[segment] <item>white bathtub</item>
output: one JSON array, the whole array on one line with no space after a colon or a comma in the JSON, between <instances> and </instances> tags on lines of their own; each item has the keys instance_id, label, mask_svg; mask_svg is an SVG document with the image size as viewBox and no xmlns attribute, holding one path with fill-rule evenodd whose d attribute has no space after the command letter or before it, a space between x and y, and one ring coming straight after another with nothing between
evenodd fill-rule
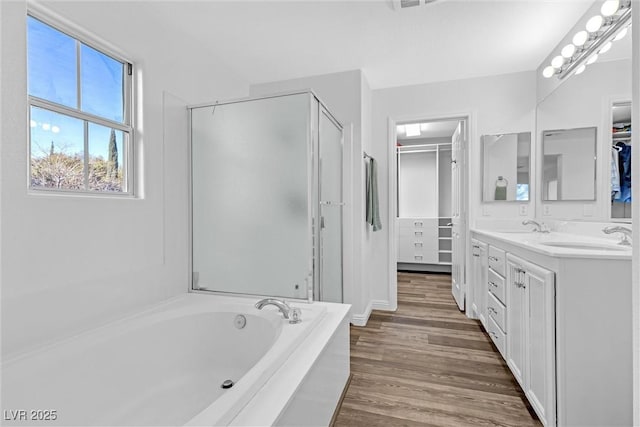
<instances>
[{"instance_id":1,"label":"white bathtub","mask_svg":"<svg viewBox=\"0 0 640 427\"><path fill-rule=\"evenodd\" d=\"M5 361L2 367L2 422L7 425L228 425L250 401L260 401L259 391L272 376L311 334L327 312L327 304L296 304L302 311L303 323L290 325L272 305L258 311L252 306L258 298L237 298L195 294L185 294L151 310L42 349ZM239 313L246 317L246 326L242 329L235 328L234 319ZM236 383L231 389L221 389L221 383L229 378Z\"/></svg>"}]
</instances>

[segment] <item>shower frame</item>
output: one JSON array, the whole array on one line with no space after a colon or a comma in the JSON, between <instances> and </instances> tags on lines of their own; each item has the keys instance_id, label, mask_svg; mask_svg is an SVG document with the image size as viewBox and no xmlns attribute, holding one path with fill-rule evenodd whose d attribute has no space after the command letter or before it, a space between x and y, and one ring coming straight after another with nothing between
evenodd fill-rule
<instances>
[{"instance_id":1,"label":"shower frame","mask_svg":"<svg viewBox=\"0 0 640 427\"><path fill-rule=\"evenodd\" d=\"M344 149L344 127L340 121L336 119L324 102L310 89L280 92L266 95L238 98L222 101L200 103L187 106L188 137L187 142L188 202L188 252L187 291L193 293L199 293L212 295L270 297L268 293L262 294L224 291L211 289L194 289L193 264L193 173L192 132L192 109L209 107L213 108L218 106L305 94L309 95L309 109L310 115L307 128L308 139L307 158L307 164L310 172L307 185L308 198L308 231L312 237L308 257L309 274L305 282L305 292L309 290L309 279L312 283L313 301L322 301L321 252L321 228L319 223L322 203L320 199L321 186L320 177L321 172L320 151L320 118L323 113L342 133L341 145ZM342 256L340 267L342 277L340 288L342 303L344 299L344 190L341 184L340 193L341 206L340 223L341 230L340 237ZM281 297L290 300L311 302L306 294L301 298L289 297ZM339 182L343 183L343 167L341 167ZM339 163L343 166L344 152Z\"/></svg>"}]
</instances>

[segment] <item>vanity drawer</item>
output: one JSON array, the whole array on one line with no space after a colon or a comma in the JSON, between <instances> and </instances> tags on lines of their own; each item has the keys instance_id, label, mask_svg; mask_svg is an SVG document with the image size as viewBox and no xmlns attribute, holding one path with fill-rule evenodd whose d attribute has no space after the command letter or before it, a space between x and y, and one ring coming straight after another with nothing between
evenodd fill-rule
<instances>
[{"instance_id":1,"label":"vanity drawer","mask_svg":"<svg viewBox=\"0 0 640 427\"><path fill-rule=\"evenodd\" d=\"M505 351L506 335L500 328L496 323L493 318L489 317L487 324L487 332L495 345L504 359L506 360Z\"/></svg>"},{"instance_id":2,"label":"vanity drawer","mask_svg":"<svg viewBox=\"0 0 640 427\"><path fill-rule=\"evenodd\" d=\"M506 309L505 305L498 300L491 292L489 292L487 302L487 310L489 317L493 319L503 332L506 331Z\"/></svg>"},{"instance_id":3,"label":"vanity drawer","mask_svg":"<svg viewBox=\"0 0 640 427\"><path fill-rule=\"evenodd\" d=\"M506 292L505 279L490 268L488 271L488 288L489 292L493 294L500 302L506 304Z\"/></svg>"},{"instance_id":4,"label":"vanity drawer","mask_svg":"<svg viewBox=\"0 0 640 427\"><path fill-rule=\"evenodd\" d=\"M410 229L421 230L421 229L437 227L437 219L429 218L398 218L399 229Z\"/></svg>"},{"instance_id":5,"label":"vanity drawer","mask_svg":"<svg viewBox=\"0 0 640 427\"><path fill-rule=\"evenodd\" d=\"M491 246L489 246L488 257L488 262L489 266L496 272L504 277L506 273L506 267L505 269L506 263L505 258L506 258L504 250Z\"/></svg>"}]
</instances>

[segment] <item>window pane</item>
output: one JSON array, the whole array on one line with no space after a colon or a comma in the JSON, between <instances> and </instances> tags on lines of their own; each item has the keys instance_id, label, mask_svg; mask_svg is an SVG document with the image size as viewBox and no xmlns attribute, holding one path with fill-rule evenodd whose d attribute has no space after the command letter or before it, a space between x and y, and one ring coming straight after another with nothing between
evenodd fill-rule
<instances>
[{"instance_id":1,"label":"window pane","mask_svg":"<svg viewBox=\"0 0 640 427\"><path fill-rule=\"evenodd\" d=\"M89 190L119 192L125 191L124 184L123 140L124 138L124 132L118 130L114 130L97 124L89 123L88 135L89 141Z\"/></svg>"},{"instance_id":2,"label":"window pane","mask_svg":"<svg viewBox=\"0 0 640 427\"><path fill-rule=\"evenodd\" d=\"M28 16L28 94L70 107L77 108L77 80L76 41L72 38L33 18Z\"/></svg>"},{"instance_id":3,"label":"window pane","mask_svg":"<svg viewBox=\"0 0 640 427\"><path fill-rule=\"evenodd\" d=\"M123 122L123 64L85 45L81 45L81 85L82 103L81 110L95 115L119 122Z\"/></svg>"},{"instance_id":4,"label":"window pane","mask_svg":"<svg viewBox=\"0 0 640 427\"><path fill-rule=\"evenodd\" d=\"M83 121L36 107L32 106L30 110L31 185L35 188L84 189L84 126Z\"/></svg>"}]
</instances>

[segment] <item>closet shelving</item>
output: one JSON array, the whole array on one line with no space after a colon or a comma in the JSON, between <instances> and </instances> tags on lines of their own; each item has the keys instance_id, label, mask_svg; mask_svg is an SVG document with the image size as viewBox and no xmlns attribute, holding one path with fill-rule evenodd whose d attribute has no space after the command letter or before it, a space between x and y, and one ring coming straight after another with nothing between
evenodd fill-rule
<instances>
[{"instance_id":1,"label":"closet shelving","mask_svg":"<svg viewBox=\"0 0 640 427\"><path fill-rule=\"evenodd\" d=\"M451 215L451 143L446 143L399 146L397 150L398 154L398 224L399 228L398 257L399 268L421 270L450 271L452 258Z\"/></svg>"}]
</instances>

